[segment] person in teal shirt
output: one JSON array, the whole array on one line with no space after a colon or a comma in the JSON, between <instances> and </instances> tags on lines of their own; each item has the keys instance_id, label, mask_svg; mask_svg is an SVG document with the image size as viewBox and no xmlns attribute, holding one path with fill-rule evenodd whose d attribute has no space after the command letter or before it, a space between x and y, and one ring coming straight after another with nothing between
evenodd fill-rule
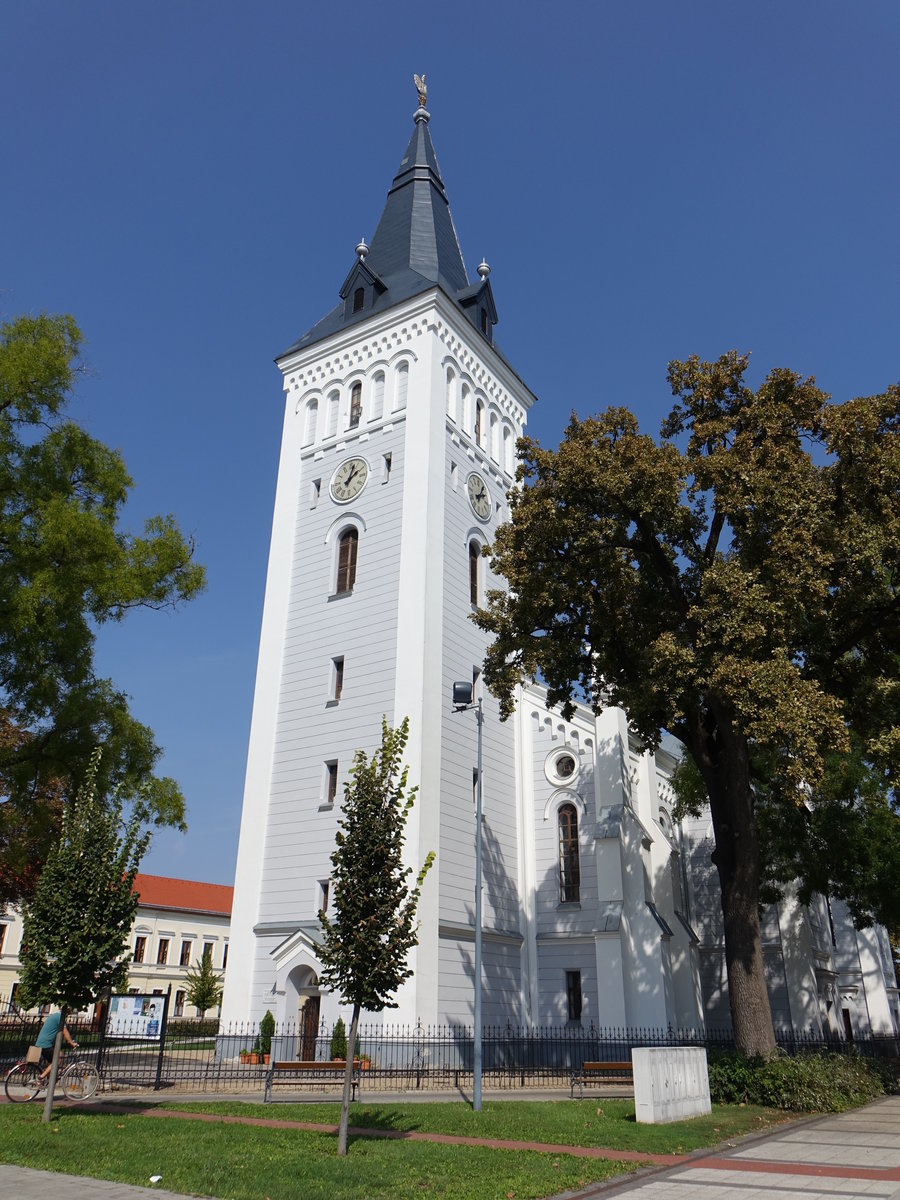
<instances>
[{"instance_id":1,"label":"person in teal shirt","mask_svg":"<svg viewBox=\"0 0 900 1200\"><path fill-rule=\"evenodd\" d=\"M58 1011L49 1015L44 1021L35 1044L41 1051L41 1062L44 1066L41 1076L42 1081L48 1076L51 1070L53 1049L56 1037L59 1030L62 1013ZM78 1045L72 1038L65 1024L63 1024L63 1037L70 1047L74 1048Z\"/></svg>"}]
</instances>

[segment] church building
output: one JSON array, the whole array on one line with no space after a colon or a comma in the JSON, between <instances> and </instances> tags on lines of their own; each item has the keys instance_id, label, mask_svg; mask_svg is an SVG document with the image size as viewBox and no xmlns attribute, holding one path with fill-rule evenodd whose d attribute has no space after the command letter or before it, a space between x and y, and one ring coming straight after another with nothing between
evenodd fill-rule
<instances>
[{"instance_id":1,"label":"church building","mask_svg":"<svg viewBox=\"0 0 900 1200\"><path fill-rule=\"evenodd\" d=\"M406 761L419 792L407 829L407 861L416 871L431 850L437 856L422 893L412 975L383 1017L388 1023L473 1023L476 719L451 705L452 683L469 680L483 700L483 1023L704 1029L711 1004L719 1022L728 1022L722 996L720 928L698 905L717 905L702 856L705 832L673 825L670 780L678 747L647 752L630 733L622 710L578 711L570 721L548 710L540 686L520 689L515 714L506 722L479 678L488 638L469 619L489 588L503 587L481 552L507 514L506 495L514 479L514 448L536 398L495 342L498 312L486 261L471 281L459 247L421 93L414 126L370 244L360 241L332 311L279 356L286 402L243 805L223 1021L257 1020L266 1010L309 1031L339 1015L339 1001L319 987L318 910L328 906L330 863L343 793L355 751L378 749L383 715L393 725L411 719ZM786 980L775 1023L822 1030L829 1021L823 987L838 1014L843 977L853 975L855 1027L892 1031L897 1012L893 971L876 969L877 947L833 965L830 947L791 939L792 967L786 975L778 921L767 954L774 980ZM792 981L806 989L799 1008L790 997Z\"/></svg>"}]
</instances>

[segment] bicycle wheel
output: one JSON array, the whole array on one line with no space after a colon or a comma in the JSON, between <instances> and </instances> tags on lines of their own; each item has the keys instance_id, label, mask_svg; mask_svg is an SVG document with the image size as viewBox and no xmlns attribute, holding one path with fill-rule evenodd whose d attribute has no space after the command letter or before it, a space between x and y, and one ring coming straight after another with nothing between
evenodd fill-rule
<instances>
[{"instance_id":1,"label":"bicycle wheel","mask_svg":"<svg viewBox=\"0 0 900 1200\"><path fill-rule=\"evenodd\" d=\"M76 1062L67 1067L62 1076L62 1088L67 1099L74 1100L83 1100L91 1098L98 1090L100 1079L96 1067L87 1062Z\"/></svg>"},{"instance_id":2,"label":"bicycle wheel","mask_svg":"<svg viewBox=\"0 0 900 1200\"><path fill-rule=\"evenodd\" d=\"M6 1075L4 1085L7 1098L12 1102L22 1102L31 1100L36 1097L42 1089L42 1082L40 1078L40 1066L36 1064L23 1062L16 1065Z\"/></svg>"}]
</instances>

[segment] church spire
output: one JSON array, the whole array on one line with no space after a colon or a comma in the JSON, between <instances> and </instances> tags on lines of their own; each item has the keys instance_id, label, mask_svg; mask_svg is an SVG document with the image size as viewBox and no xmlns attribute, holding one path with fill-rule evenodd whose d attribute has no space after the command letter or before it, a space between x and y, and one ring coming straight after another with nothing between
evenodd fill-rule
<instances>
[{"instance_id":1,"label":"church spire","mask_svg":"<svg viewBox=\"0 0 900 1200\"><path fill-rule=\"evenodd\" d=\"M363 238L356 248L357 259L340 289L341 303L293 345L284 354L307 347L341 329L437 286L459 307L491 345L498 317L486 271L479 268L479 279L470 285L450 211L449 203L429 130L430 115L425 106L427 95L425 76L415 76L420 105L414 113L414 130L387 195L387 199L370 245Z\"/></svg>"},{"instance_id":2,"label":"church spire","mask_svg":"<svg viewBox=\"0 0 900 1200\"><path fill-rule=\"evenodd\" d=\"M452 297L469 283L450 211L449 204L428 127L430 114L421 104L414 114L415 128L388 194L387 200L370 246L368 265L386 282L401 272L413 271L430 282L439 283Z\"/></svg>"}]
</instances>

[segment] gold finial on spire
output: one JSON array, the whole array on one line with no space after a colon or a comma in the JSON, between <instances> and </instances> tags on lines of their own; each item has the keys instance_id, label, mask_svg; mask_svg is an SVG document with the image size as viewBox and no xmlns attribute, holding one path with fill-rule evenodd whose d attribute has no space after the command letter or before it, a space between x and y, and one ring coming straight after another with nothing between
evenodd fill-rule
<instances>
[{"instance_id":1,"label":"gold finial on spire","mask_svg":"<svg viewBox=\"0 0 900 1200\"><path fill-rule=\"evenodd\" d=\"M427 96L426 75L424 74L420 77L418 74L414 74L414 81L418 94L419 104L422 109L426 107Z\"/></svg>"}]
</instances>

